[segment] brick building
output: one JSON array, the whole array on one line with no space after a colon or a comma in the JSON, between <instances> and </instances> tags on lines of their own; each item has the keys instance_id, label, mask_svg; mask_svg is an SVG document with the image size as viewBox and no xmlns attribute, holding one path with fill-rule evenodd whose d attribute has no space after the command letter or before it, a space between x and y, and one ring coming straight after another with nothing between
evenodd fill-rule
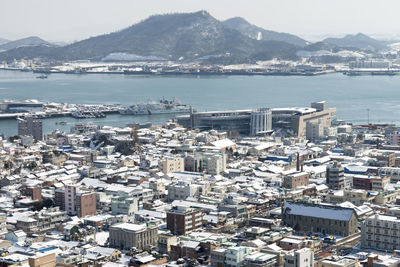
<instances>
[{"instance_id":1,"label":"brick building","mask_svg":"<svg viewBox=\"0 0 400 267\"><path fill-rule=\"evenodd\" d=\"M195 209L191 209L187 207L181 206L176 206L171 210L167 212L167 227L173 234L178 235L184 235L188 233L197 229L201 228L202 224L202 214L201 210Z\"/></svg>"},{"instance_id":2,"label":"brick building","mask_svg":"<svg viewBox=\"0 0 400 267\"><path fill-rule=\"evenodd\" d=\"M296 172L285 176L283 182L283 187L290 189L295 189L298 187L303 186L307 186L309 182L309 174L306 172Z\"/></svg>"},{"instance_id":3,"label":"brick building","mask_svg":"<svg viewBox=\"0 0 400 267\"><path fill-rule=\"evenodd\" d=\"M75 202L76 206L76 210L78 217L83 217L96 214L96 193L94 192L85 192L81 193L76 194L76 200Z\"/></svg>"},{"instance_id":4,"label":"brick building","mask_svg":"<svg viewBox=\"0 0 400 267\"><path fill-rule=\"evenodd\" d=\"M21 193L26 196L31 197L32 200L42 201L42 188L39 186L28 186L21 189Z\"/></svg>"},{"instance_id":5,"label":"brick building","mask_svg":"<svg viewBox=\"0 0 400 267\"><path fill-rule=\"evenodd\" d=\"M345 236L351 235L358 232L357 217L354 209L320 204L318 205L303 203L286 202L282 208L282 220L284 224L291 227L297 232L310 233L318 233Z\"/></svg>"}]
</instances>

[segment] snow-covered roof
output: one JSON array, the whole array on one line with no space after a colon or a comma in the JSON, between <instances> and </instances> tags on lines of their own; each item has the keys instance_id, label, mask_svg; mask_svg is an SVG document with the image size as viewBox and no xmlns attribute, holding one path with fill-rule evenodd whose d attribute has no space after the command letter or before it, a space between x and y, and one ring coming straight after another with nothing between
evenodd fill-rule
<instances>
[{"instance_id":1,"label":"snow-covered roof","mask_svg":"<svg viewBox=\"0 0 400 267\"><path fill-rule=\"evenodd\" d=\"M216 147L220 149L233 146L236 145L234 142L229 139L225 138L226 139L222 139L217 141L212 142L211 144Z\"/></svg>"},{"instance_id":2,"label":"snow-covered roof","mask_svg":"<svg viewBox=\"0 0 400 267\"><path fill-rule=\"evenodd\" d=\"M344 208L335 206L321 205L314 205L299 203L292 203L288 202L284 204L284 208L287 214L295 215L312 217L319 218L344 221L349 221L352 215L355 211L352 209Z\"/></svg>"}]
</instances>

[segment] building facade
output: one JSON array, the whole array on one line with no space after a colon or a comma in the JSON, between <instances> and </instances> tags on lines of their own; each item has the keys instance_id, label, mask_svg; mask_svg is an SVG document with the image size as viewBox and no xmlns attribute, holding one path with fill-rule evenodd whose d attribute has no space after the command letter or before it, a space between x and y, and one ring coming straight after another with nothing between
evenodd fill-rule
<instances>
[{"instance_id":1,"label":"building facade","mask_svg":"<svg viewBox=\"0 0 400 267\"><path fill-rule=\"evenodd\" d=\"M185 158L185 170L195 172L204 172L208 174L217 175L225 171L226 171L226 165L227 157L224 152L196 152L191 155L187 155Z\"/></svg>"},{"instance_id":2,"label":"building facade","mask_svg":"<svg viewBox=\"0 0 400 267\"><path fill-rule=\"evenodd\" d=\"M95 215L97 213L96 206L97 199L96 198L96 193L94 192L81 192L76 195L76 202L75 200L76 206L76 210L78 217L83 217L91 215Z\"/></svg>"},{"instance_id":3,"label":"building facade","mask_svg":"<svg viewBox=\"0 0 400 267\"><path fill-rule=\"evenodd\" d=\"M327 166L326 171L326 184L332 189L343 189L345 186L345 182L344 169L339 162L334 162L334 163Z\"/></svg>"},{"instance_id":4,"label":"building facade","mask_svg":"<svg viewBox=\"0 0 400 267\"><path fill-rule=\"evenodd\" d=\"M309 248L304 248L294 251L292 251L284 256L284 267L314 267L314 255L313 251Z\"/></svg>"},{"instance_id":5,"label":"building facade","mask_svg":"<svg viewBox=\"0 0 400 267\"><path fill-rule=\"evenodd\" d=\"M297 172L295 173L294 173L284 176L283 183L283 187L290 189L295 189L298 187L303 186L307 186L309 183L309 174L306 172Z\"/></svg>"},{"instance_id":6,"label":"building facade","mask_svg":"<svg viewBox=\"0 0 400 267\"><path fill-rule=\"evenodd\" d=\"M179 116L177 119L178 123L186 127L197 128L204 130L208 130L212 129L220 131L235 132L246 135L255 135L258 133L263 133L271 130L272 126L272 116L271 109L267 108L262 108L254 110L233 110L217 111L193 113L187 116Z\"/></svg>"},{"instance_id":7,"label":"building facade","mask_svg":"<svg viewBox=\"0 0 400 267\"><path fill-rule=\"evenodd\" d=\"M83 191L79 190L78 186L70 184L72 185L65 185L64 193L60 192L56 192L56 196L55 197L57 206L64 204L64 209L68 215L78 215L79 217L83 217L96 214L97 210L96 209L96 205L97 201L95 192ZM62 202L62 196L64 196L64 202Z\"/></svg>"},{"instance_id":8,"label":"building facade","mask_svg":"<svg viewBox=\"0 0 400 267\"><path fill-rule=\"evenodd\" d=\"M272 112L270 108L261 108L256 110L255 110L251 113L250 118L250 134L251 136L255 136L261 134L267 133L267 132L272 130Z\"/></svg>"},{"instance_id":9,"label":"building facade","mask_svg":"<svg viewBox=\"0 0 400 267\"><path fill-rule=\"evenodd\" d=\"M138 202L138 198L129 197L125 196L116 196L111 199L111 205L112 215L124 214L130 216L134 215L138 210L138 206L139 206Z\"/></svg>"},{"instance_id":10,"label":"building facade","mask_svg":"<svg viewBox=\"0 0 400 267\"><path fill-rule=\"evenodd\" d=\"M28 116L23 118L18 118L18 136L22 136L26 135L31 136L36 140L42 140L43 138L43 131L42 120L39 118L32 116Z\"/></svg>"},{"instance_id":11,"label":"building facade","mask_svg":"<svg viewBox=\"0 0 400 267\"><path fill-rule=\"evenodd\" d=\"M165 157L160 163L160 168L164 174L166 174L176 172L183 172L184 170L185 165L184 164L184 158L179 156L174 156L176 157Z\"/></svg>"},{"instance_id":12,"label":"building facade","mask_svg":"<svg viewBox=\"0 0 400 267\"><path fill-rule=\"evenodd\" d=\"M123 223L110 227L109 232L109 241L110 247L116 248L124 250L129 250L134 247L137 249L141 250L147 247L153 246L157 246L158 240L158 228L154 225L150 226L142 225L127 223Z\"/></svg>"},{"instance_id":13,"label":"building facade","mask_svg":"<svg viewBox=\"0 0 400 267\"><path fill-rule=\"evenodd\" d=\"M391 216L380 215L376 214L371 216L365 220L361 227L361 245L363 248L367 248L383 250L387 250L391 251L400 249L400 221L397 217Z\"/></svg>"},{"instance_id":14,"label":"building facade","mask_svg":"<svg viewBox=\"0 0 400 267\"><path fill-rule=\"evenodd\" d=\"M342 236L348 236L358 232L357 216L354 209L327 205L318 205L303 203L286 202L282 208L282 219L284 224L293 228L295 231L305 233L318 233Z\"/></svg>"},{"instance_id":15,"label":"building facade","mask_svg":"<svg viewBox=\"0 0 400 267\"><path fill-rule=\"evenodd\" d=\"M185 235L202 227L202 214L201 210L188 208L183 206L177 206L171 210L167 211L167 229L171 231L171 233L178 235Z\"/></svg>"}]
</instances>

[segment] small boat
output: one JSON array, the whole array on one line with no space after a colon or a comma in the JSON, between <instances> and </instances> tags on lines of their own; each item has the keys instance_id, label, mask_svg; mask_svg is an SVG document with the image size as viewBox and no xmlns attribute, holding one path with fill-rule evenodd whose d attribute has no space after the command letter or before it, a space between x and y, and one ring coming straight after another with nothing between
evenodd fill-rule
<instances>
[{"instance_id":1,"label":"small boat","mask_svg":"<svg viewBox=\"0 0 400 267\"><path fill-rule=\"evenodd\" d=\"M43 75L38 76L35 78L42 79L47 79L48 77L48 76L43 74Z\"/></svg>"}]
</instances>

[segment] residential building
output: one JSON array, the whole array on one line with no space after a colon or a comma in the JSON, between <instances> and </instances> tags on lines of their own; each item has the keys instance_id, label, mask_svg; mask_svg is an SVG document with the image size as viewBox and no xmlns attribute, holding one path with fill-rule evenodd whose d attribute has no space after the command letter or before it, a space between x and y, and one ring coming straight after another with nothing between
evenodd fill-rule
<instances>
[{"instance_id":1,"label":"residential building","mask_svg":"<svg viewBox=\"0 0 400 267\"><path fill-rule=\"evenodd\" d=\"M218 248L211 251L211 256L210 254L211 262L211 266L214 267L224 267L225 265L226 258L225 257L226 253L226 249L222 248Z\"/></svg>"},{"instance_id":2,"label":"residential building","mask_svg":"<svg viewBox=\"0 0 400 267\"><path fill-rule=\"evenodd\" d=\"M204 193L205 189L202 185L194 184L190 182L183 181L179 181L179 182L172 184L171 183L168 187L168 200L172 201L173 200L184 200L189 197L193 197L202 194L200 193Z\"/></svg>"},{"instance_id":3,"label":"residential building","mask_svg":"<svg viewBox=\"0 0 400 267\"><path fill-rule=\"evenodd\" d=\"M371 216L364 221L361 228L361 244L363 248L370 248L374 249L387 250L391 251L400 249L400 220L396 217L392 216L380 215L376 214Z\"/></svg>"},{"instance_id":4,"label":"residential building","mask_svg":"<svg viewBox=\"0 0 400 267\"><path fill-rule=\"evenodd\" d=\"M17 219L16 224L17 229L22 230L29 236L31 236L34 234L42 234L55 229L63 222L67 219L66 212L62 211L57 207L48 209L37 212L31 217L22 217Z\"/></svg>"},{"instance_id":5,"label":"residential building","mask_svg":"<svg viewBox=\"0 0 400 267\"><path fill-rule=\"evenodd\" d=\"M312 142L314 142L320 140L324 135L324 126L321 121L312 121L306 123L306 138Z\"/></svg>"},{"instance_id":6,"label":"residential building","mask_svg":"<svg viewBox=\"0 0 400 267\"><path fill-rule=\"evenodd\" d=\"M29 197L33 200L41 201L42 199L42 188L39 186L29 186L22 188L21 191L22 194Z\"/></svg>"},{"instance_id":7,"label":"residential building","mask_svg":"<svg viewBox=\"0 0 400 267\"><path fill-rule=\"evenodd\" d=\"M184 170L185 165L185 161L183 157L179 156L173 156L171 157L166 157L160 161L160 168L164 174L166 174L176 172L183 172Z\"/></svg>"},{"instance_id":8,"label":"residential building","mask_svg":"<svg viewBox=\"0 0 400 267\"><path fill-rule=\"evenodd\" d=\"M238 247L230 247L226 249L225 254L225 266L228 267L239 267L244 266L246 256L255 250L253 248L241 246L236 246Z\"/></svg>"},{"instance_id":9,"label":"residential building","mask_svg":"<svg viewBox=\"0 0 400 267\"><path fill-rule=\"evenodd\" d=\"M364 266L360 264L357 259L352 258L338 257L332 257L330 258L324 259L316 263L316 267L359 267ZM381 266L379 265L374 265L376 264L370 265L369 264L370 262L368 261L368 265L366 266Z\"/></svg>"},{"instance_id":10,"label":"residential building","mask_svg":"<svg viewBox=\"0 0 400 267\"><path fill-rule=\"evenodd\" d=\"M65 204L64 210L68 212L66 213L69 215L75 215L76 213L76 206L75 202L77 191L78 190L79 190L77 185L65 185L64 194L64 206Z\"/></svg>"},{"instance_id":11,"label":"residential building","mask_svg":"<svg viewBox=\"0 0 400 267\"><path fill-rule=\"evenodd\" d=\"M326 183L330 188L335 189L342 189L345 187L345 183L344 168L339 162L336 161L332 164L328 165L326 169Z\"/></svg>"},{"instance_id":12,"label":"residential building","mask_svg":"<svg viewBox=\"0 0 400 267\"><path fill-rule=\"evenodd\" d=\"M176 235L169 233L162 233L158 235L158 248L160 253L163 254L169 254L171 250L171 245L175 245L178 243L178 239Z\"/></svg>"},{"instance_id":13,"label":"residential building","mask_svg":"<svg viewBox=\"0 0 400 267\"><path fill-rule=\"evenodd\" d=\"M282 186L285 188L291 189L295 189L301 186L307 186L309 183L309 173L305 172L294 172L296 173L289 174L285 176L284 177Z\"/></svg>"},{"instance_id":14,"label":"residential building","mask_svg":"<svg viewBox=\"0 0 400 267\"><path fill-rule=\"evenodd\" d=\"M167 228L172 233L176 235L185 235L191 232L201 228L202 224L202 211L198 209L193 209L183 206L176 206L167 212Z\"/></svg>"},{"instance_id":15,"label":"residential building","mask_svg":"<svg viewBox=\"0 0 400 267\"><path fill-rule=\"evenodd\" d=\"M94 192L80 192L76 194L76 200L75 202L76 206L76 210L78 217L84 217L90 215L94 215L97 213L96 206L96 193Z\"/></svg>"},{"instance_id":16,"label":"residential building","mask_svg":"<svg viewBox=\"0 0 400 267\"><path fill-rule=\"evenodd\" d=\"M96 192L83 191L76 185L67 184L69 185L65 185L64 194L64 203L62 203L61 197L63 193L58 192L56 196L56 204L60 205L64 204L65 206L64 210L66 211L68 215L78 215L79 217L83 217L96 214Z\"/></svg>"},{"instance_id":17,"label":"residential building","mask_svg":"<svg viewBox=\"0 0 400 267\"><path fill-rule=\"evenodd\" d=\"M398 146L400 145L400 132L398 131L396 131L392 133L391 134L389 138L389 141L391 145Z\"/></svg>"},{"instance_id":18,"label":"residential building","mask_svg":"<svg viewBox=\"0 0 400 267\"><path fill-rule=\"evenodd\" d=\"M314 252L309 248L303 248L301 249L292 251L284 256L284 267L314 267Z\"/></svg>"},{"instance_id":19,"label":"residential building","mask_svg":"<svg viewBox=\"0 0 400 267\"><path fill-rule=\"evenodd\" d=\"M28 261L30 267L53 267L57 266L56 261L56 254L54 253L37 253L36 255L29 257Z\"/></svg>"},{"instance_id":20,"label":"residential building","mask_svg":"<svg viewBox=\"0 0 400 267\"><path fill-rule=\"evenodd\" d=\"M18 118L18 135L21 136L27 135L31 136L36 140L42 140L43 138L43 132L42 119L32 116L27 116L22 118Z\"/></svg>"},{"instance_id":21,"label":"residential building","mask_svg":"<svg viewBox=\"0 0 400 267\"><path fill-rule=\"evenodd\" d=\"M226 163L227 157L224 152L196 152L192 155L187 155L185 158L185 170L195 172L204 172L208 174L217 175L222 173L226 171Z\"/></svg>"},{"instance_id":22,"label":"residential building","mask_svg":"<svg viewBox=\"0 0 400 267\"><path fill-rule=\"evenodd\" d=\"M353 188L358 189L366 190L370 190L383 191L385 188L390 182L390 178L389 176L385 176L379 177L380 176L360 175L355 175L353 178Z\"/></svg>"},{"instance_id":23,"label":"residential building","mask_svg":"<svg viewBox=\"0 0 400 267\"><path fill-rule=\"evenodd\" d=\"M277 266L278 262L278 256L276 255L259 252L255 252L246 256L245 259L244 266L249 267L273 267Z\"/></svg>"},{"instance_id":24,"label":"residential building","mask_svg":"<svg viewBox=\"0 0 400 267\"><path fill-rule=\"evenodd\" d=\"M125 196L116 196L111 199L111 205L112 215L124 214L130 216L134 215L138 210L138 206L139 206L138 202L138 198L131 197Z\"/></svg>"},{"instance_id":25,"label":"residential building","mask_svg":"<svg viewBox=\"0 0 400 267\"><path fill-rule=\"evenodd\" d=\"M6 233L5 235L5 239L14 242L24 242L27 236L25 232L21 230L17 230L15 231Z\"/></svg>"}]
</instances>

